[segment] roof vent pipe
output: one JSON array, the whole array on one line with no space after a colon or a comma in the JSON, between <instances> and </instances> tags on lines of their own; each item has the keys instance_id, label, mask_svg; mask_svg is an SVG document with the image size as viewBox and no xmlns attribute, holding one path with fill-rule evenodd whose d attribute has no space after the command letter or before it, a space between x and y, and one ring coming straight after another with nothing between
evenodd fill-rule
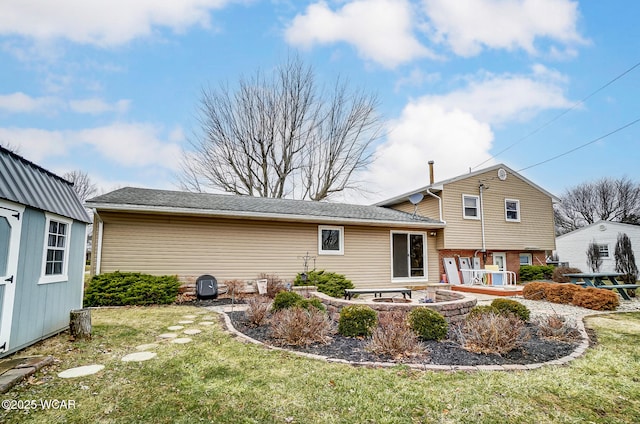
<instances>
[{"instance_id":1,"label":"roof vent pipe","mask_svg":"<svg viewBox=\"0 0 640 424\"><path fill-rule=\"evenodd\" d=\"M428 161L429 169L429 179L430 183L428 184L433 185L434 183L434 162L435 161L432 160Z\"/></svg>"}]
</instances>

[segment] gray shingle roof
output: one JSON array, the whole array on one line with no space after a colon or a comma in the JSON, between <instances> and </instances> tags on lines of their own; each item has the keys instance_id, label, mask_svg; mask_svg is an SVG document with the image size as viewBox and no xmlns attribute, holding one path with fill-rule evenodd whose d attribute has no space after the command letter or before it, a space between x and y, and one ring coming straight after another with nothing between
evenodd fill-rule
<instances>
[{"instance_id":1,"label":"gray shingle roof","mask_svg":"<svg viewBox=\"0 0 640 424\"><path fill-rule=\"evenodd\" d=\"M343 219L347 221L402 223L413 224L431 224L437 226L444 224L439 221L383 207L362 205L266 198L222 194L196 193L126 187L88 200L85 205L102 209L119 209L123 210L181 212L186 213L190 210L217 215L231 216L235 214L244 216L262 217L277 216L282 219L318 218L318 221Z\"/></svg>"},{"instance_id":2,"label":"gray shingle roof","mask_svg":"<svg viewBox=\"0 0 640 424\"><path fill-rule=\"evenodd\" d=\"M71 183L43 168L0 146L0 198L66 217L85 222L91 221L75 192Z\"/></svg>"}]
</instances>

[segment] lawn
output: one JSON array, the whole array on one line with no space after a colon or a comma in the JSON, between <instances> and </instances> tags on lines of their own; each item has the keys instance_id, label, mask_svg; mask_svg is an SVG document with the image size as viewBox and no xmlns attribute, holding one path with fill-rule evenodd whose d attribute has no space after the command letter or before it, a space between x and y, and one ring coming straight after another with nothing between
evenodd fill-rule
<instances>
[{"instance_id":1,"label":"lawn","mask_svg":"<svg viewBox=\"0 0 640 424\"><path fill-rule=\"evenodd\" d=\"M73 400L76 408L61 410L0 411L0 422L84 423L93 422L195 423L200 422L245 423L418 423L426 422L477 423L573 423L580 422L640 423L640 313L607 315L589 318L586 325L596 330L599 343L583 357L565 366L551 366L528 372L424 372L410 370L403 366L387 369L361 368L313 360L241 342L222 331L218 322L193 337L194 341L183 346L164 342L156 349L158 356L150 361L137 363L119 361L125 354L135 352L135 346L152 342L186 314L215 314L193 307L168 306L164 307L102 309L92 311L94 338L89 342L70 342L65 334L47 340L20 353L54 355L56 362L1 397L19 400ZM95 375L74 379L59 379L56 373L69 368L92 363L104 364L106 369Z\"/></svg>"}]
</instances>

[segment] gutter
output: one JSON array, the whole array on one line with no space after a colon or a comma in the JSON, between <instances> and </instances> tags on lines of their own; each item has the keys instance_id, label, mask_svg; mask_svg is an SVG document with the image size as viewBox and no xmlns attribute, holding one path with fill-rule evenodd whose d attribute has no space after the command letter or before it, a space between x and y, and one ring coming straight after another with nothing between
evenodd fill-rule
<instances>
[{"instance_id":1,"label":"gutter","mask_svg":"<svg viewBox=\"0 0 640 424\"><path fill-rule=\"evenodd\" d=\"M156 206L124 205L120 204L105 204L95 203L90 205L94 210L122 212L193 215L213 217L262 220L320 223L365 225L370 226L401 227L431 228L436 229L445 227L445 222L407 221L378 220L370 219L346 218L329 216L264 213L259 213L243 211L223 211L219 210L213 211L209 209L183 208Z\"/></svg>"}]
</instances>

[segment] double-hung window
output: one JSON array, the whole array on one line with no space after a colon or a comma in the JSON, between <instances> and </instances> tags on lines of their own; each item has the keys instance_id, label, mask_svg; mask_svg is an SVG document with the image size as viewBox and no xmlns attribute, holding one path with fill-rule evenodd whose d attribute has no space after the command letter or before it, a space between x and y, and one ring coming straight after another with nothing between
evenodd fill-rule
<instances>
[{"instance_id":1,"label":"double-hung window","mask_svg":"<svg viewBox=\"0 0 640 424\"><path fill-rule=\"evenodd\" d=\"M479 196L462 194L463 210L463 218L468 219L480 219L480 205Z\"/></svg>"},{"instance_id":2,"label":"double-hung window","mask_svg":"<svg viewBox=\"0 0 640 424\"><path fill-rule=\"evenodd\" d=\"M344 227L340 226L318 226L318 255L344 255Z\"/></svg>"},{"instance_id":3,"label":"double-hung window","mask_svg":"<svg viewBox=\"0 0 640 424\"><path fill-rule=\"evenodd\" d=\"M515 222L520 222L520 204L519 200L513 199L505 199L505 217L506 221Z\"/></svg>"},{"instance_id":4,"label":"double-hung window","mask_svg":"<svg viewBox=\"0 0 640 424\"><path fill-rule=\"evenodd\" d=\"M57 216L46 214L46 222L44 238L44 246L42 270L39 282L44 283L59 282L68 280L68 275L69 246L72 221Z\"/></svg>"},{"instance_id":5,"label":"double-hung window","mask_svg":"<svg viewBox=\"0 0 640 424\"><path fill-rule=\"evenodd\" d=\"M601 258L607 259L610 257L609 254L609 248L608 244L598 244L599 256Z\"/></svg>"}]
</instances>

